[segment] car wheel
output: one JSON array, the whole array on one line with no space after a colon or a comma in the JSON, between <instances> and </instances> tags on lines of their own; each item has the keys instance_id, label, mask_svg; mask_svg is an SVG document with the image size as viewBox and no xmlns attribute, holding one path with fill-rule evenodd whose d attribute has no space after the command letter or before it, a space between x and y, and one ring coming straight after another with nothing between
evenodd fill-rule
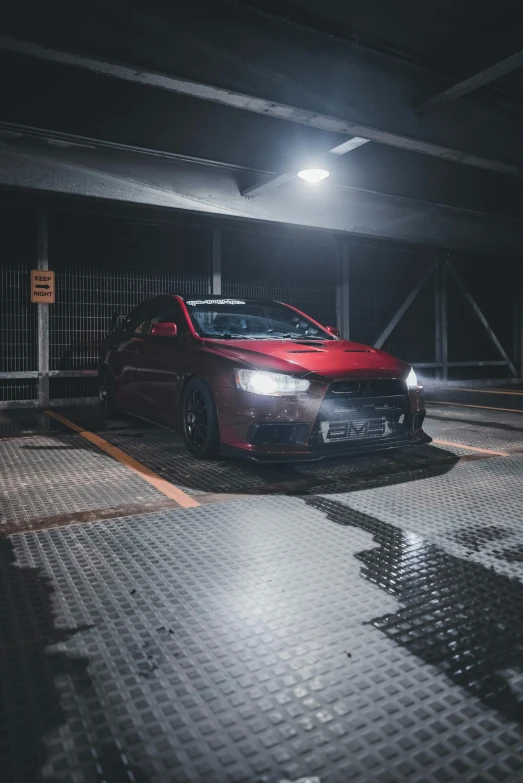
<instances>
[{"instance_id":1,"label":"car wheel","mask_svg":"<svg viewBox=\"0 0 523 783\"><path fill-rule=\"evenodd\" d=\"M104 416L111 416L115 414L116 410L114 380L109 370L105 368L101 373L99 385L99 399L101 411Z\"/></svg>"},{"instance_id":2,"label":"car wheel","mask_svg":"<svg viewBox=\"0 0 523 783\"><path fill-rule=\"evenodd\" d=\"M216 457L219 453L220 443L217 411L211 391L205 382L196 378L190 381L185 388L182 400L182 430L185 442L190 453L199 458L208 459Z\"/></svg>"}]
</instances>

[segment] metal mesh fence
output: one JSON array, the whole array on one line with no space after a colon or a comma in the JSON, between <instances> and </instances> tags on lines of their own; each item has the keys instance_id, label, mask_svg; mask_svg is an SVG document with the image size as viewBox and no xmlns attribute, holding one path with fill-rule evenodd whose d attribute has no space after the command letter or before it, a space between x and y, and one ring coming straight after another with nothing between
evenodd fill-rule
<instances>
[{"instance_id":1,"label":"metal mesh fence","mask_svg":"<svg viewBox=\"0 0 523 783\"><path fill-rule=\"evenodd\" d=\"M373 344L429 266L435 262L435 256L418 250L406 250L383 246L376 246L357 243L350 250L350 305L351 339L368 344ZM410 362L435 362L434 312L434 287L430 279L385 343L383 349Z\"/></svg>"},{"instance_id":2,"label":"metal mesh fence","mask_svg":"<svg viewBox=\"0 0 523 783\"><path fill-rule=\"evenodd\" d=\"M56 272L56 304L52 307L50 323L50 370L96 369L100 343L109 330L114 314L124 315L147 297L169 292L206 292L210 290L211 231L164 224L132 222L119 219L87 215L52 213L50 217L49 238L49 252L52 266ZM51 392L58 397L76 396L83 397L93 394L94 384L93 379L54 379Z\"/></svg>"},{"instance_id":3,"label":"metal mesh fence","mask_svg":"<svg viewBox=\"0 0 523 783\"><path fill-rule=\"evenodd\" d=\"M516 348L518 341L515 335L516 324L514 320L517 297L523 292L523 276L519 263L509 259L480 256L471 256L466 259L452 261L453 266L464 281L488 322L494 333L517 367L519 363ZM498 361L502 359L487 331L482 325L453 278L449 274L448 295L448 332L450 361ZM459 378L506 377L509 373L506 366L450 368L449 378Z\"/></svg>"},{"instance_id":4,"label":"metal mesh fence","mask_svg":"<svg viewBox=\"0 0 523 783\"><path fill-rule=\"evenodd\" d=\"M0 373L37 371L37 306L30 303L30 270L36 266L36 219L34 211L0 204ZM26 400L35 399L37 395L36 379L0 379L0 401Z\"/></svg>"},{"instance_id":5,"label":"metal mesh fence","mask_svg":"<svg viewBox=\"0 0 523 783\"><path fill-rule=\"evenodd\" d=\"M336 325L336 300L337 246L335 242L312 236L300 236L290 232L272 236L243 232L224 232L222 242L222 292L227 295L257 298L268 298L285 302L298 308L325 325Z\"/></svg>"},{"instance_id":6,"label":"metal mesh fence","mask_svg":"<svg viewBox=\"0 0 523 783\"><path fill-rule=\"evenodd\" d=\"M466 284L499 340L508 352L512 352L513 332L513 311L515 274L508 259L471 258L460 263L453 261L453 266ZM451 275L449 275L449 358L454 361L467 360L497 360L501 358L487 332L482 326ZM507 286L507 280L511 280L512 284Z\"/></svg>"},{"instance_id":7,"label":"metal mesh fence","mask_svg":"<svg viewBox=\"0 0 523 783\"><path fill-rule=\"evenodd\" d=\"M145 298L166 292L203 293L211 290L211 229L56 210L49 214L49 264L56 273L56 304L50 305L50 371L95 370L100 346L115 314L123 315ZM336 324L336 293L338 277L339 237L287 228L275 230L252 226L222 230L222 290L225 295L270 298L290 303L325 324ZM31 203L13 205L5 202L0 207L0 373L37 372L37 306L30 303L29 271L36 266L36 210ZM401 248L359 240L350 243L350 332L352 339L372 344L436 256L434 251ZM511 356L514 349L514 297L523 291L522 277L515 262L484 257L453 261L495 332ZM386 350L414 364L435 362L434 307L434 283L430 279L383 346ZM449 361L493 361L501 359L483 327L449 274L448 303ZM97 392L96 377L50 377L50 399L92 398ZM0 402L36 400L37 378L0 378ZM483 377L508 374L505 367L450 368L451 377Z\"/></svg>"},{"instance_id":8,"label":"metal mesh fence","mask_svg":"<svg viewBox=\"0 0 523 783\"><path fill-rule=\"evenodd\" d=\"M98 396L98 376L92 377L80 377L74 378L50 377L50 396L51 400L92 398Z\"/></svg>"}]
</instances>

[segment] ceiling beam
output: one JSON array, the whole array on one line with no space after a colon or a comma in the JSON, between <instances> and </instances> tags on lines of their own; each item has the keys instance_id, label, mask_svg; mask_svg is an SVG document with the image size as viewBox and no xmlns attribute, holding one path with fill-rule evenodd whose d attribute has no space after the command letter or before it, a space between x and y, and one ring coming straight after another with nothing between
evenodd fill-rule
<instances>
[{"instance_id":1,"label":"ceiling beam","mask_svg":"<svg viewBox=\"0 0 523 783\"><path fill-rule=\"evenodd\" d=\"M170 155L165 157L148 150L70 136L49 134L50 145L43 130L38 135L21 135L20 126L18 135L4 133L0 149L0 185L38 192L61 194L189 211L193 213L290 225L336 231L349 235L396 240L435 247L501 254L519 254L523 243L523 221L345 186L330 182L319 190L304 189L298 181L290 182L285 190L277 188L253 200L243 199L240 194L241 184L253 177L253 170Z\"/></svg>"},{"instance_id":2,"label":"ceiling beam","mask_svg":"<svg viewBox=\"0 0 523 783\"><path fill-rule=\"evenodd\" d=\"M254 184L242 190L240 194L244 197L252 198L269 189L275 188L291 180L296 176L296 172L292 173L288 172L265 180ZM345 154L367 143L370 140L359 137L353 137L329 150L327 154L338 156Z\"/></svg>"},{"instance_id":3,"label":"ceiling beam","mask_svg":"<svg viewBox=\"0 0 523 783\"><path fill-rule=\"evenodd\" d=\"M462 81L455 84L427 99L420 107L424 112L434 107L460 98L523 66L523 49L507 58Z\"/></svg>"},{"instance_id":4,"label":"ceiling beam","mask_svg":"<svg viewBox=\"0 0 523 783\"><path fill-rule=\"evenodd\" d=\"M519 139L519 128L500 128L499 118L481 107L480 115L468 110L460 120L447 118L441 127L427 127L421 130L423 121L413 115L412 81L396 70L407 68L405 64L358 49L356 57L330 63L338 78L343 77L343 69L352 69L352 84L357 85L357 97L362 106L355 108L350 100L351 111L341 104L342 111L354 114L355 120L273 99L268 93L264 98L241 91L159 72L140 66L114 62L104 58L72 52L0 35L0 49L52 62L87 70L91 72L212 102L352 137L356 136L380 143L506 174L520 176L523 171L523 156ZM261 91L265 85L278 91L281 82L287 90L287 84L291 81L296 94L303 95L304 85L298 85L288 76L272 72L266 77L267 68L238 60L242 64L227 72L227 81L236 81L244 66L255 70ZM487 154L462 148L461 144L486 149ZM493 141L488 124L495 121L497 134ZM366 109L367 96L372 96L373 114ZM504 155L516 157L516 161L498 159L500 149ZM272 53L277 42L268 40L266 50ZM258 35L258 29L247 28L246 34ZM195 48L193 61L201 61L196 55L203 50ZM286 49L286 60L291 63L292 51ZM325 96L314 96L314 104ZM173 39L171 49L176 52L177 48ZM450 145L449 140L456 141L457 146Z\"/></svg>"},{"instance_id":5,"label":"ceiling beam","mask_svg":"<svg viewBox=\"0 0 523 783\"><path fill-rule=\"evenodd\" d=\"M257 183L251 185L241 190L242 197L247 198L253 198L267 191L278 187L281 185L294 179L297 173L284 173L284 174L271 177L264 180L258 180Z\"/></svg>"}]
</instances>

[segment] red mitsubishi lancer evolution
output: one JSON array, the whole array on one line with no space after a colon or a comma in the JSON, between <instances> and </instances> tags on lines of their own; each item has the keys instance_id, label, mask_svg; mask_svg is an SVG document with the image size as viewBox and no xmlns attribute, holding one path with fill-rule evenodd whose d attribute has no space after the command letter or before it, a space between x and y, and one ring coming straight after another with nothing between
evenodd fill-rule
<instances>
[{"instance_id":1,"label":"red mitsubishi lancer evolution","mask_svg":"<svg viewBox=\"0 0 523 783\"><path fill-rule=\"evenodd\" d=\"M208 295L188 297L166 294L141 303L104 342L100 362L100 403L107 414L120 410L181 429L188 450L197 457L210 458L220 454L241 456L256 460L303 460L425 443L431 441L421 428L426 413L415 373L409 365L380 350L339 338L335 327L324 327L293 307L278 302Z\"/></svg>"}]
</instances>

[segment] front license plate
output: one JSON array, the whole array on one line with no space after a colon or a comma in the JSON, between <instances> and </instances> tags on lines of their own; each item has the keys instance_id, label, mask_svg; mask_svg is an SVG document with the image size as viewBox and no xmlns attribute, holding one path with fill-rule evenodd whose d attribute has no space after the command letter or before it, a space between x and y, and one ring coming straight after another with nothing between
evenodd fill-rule
<instances>
[{"instance_id":1,"label":"front license plate","mask_svg":"<svg viewBox=\"0 0 523 783\"><path fill-rule=\"evenodd\" d=\"M386 421L384 417L365 420L358 420L346 422L320 422L320 429L324 442L331 442L343 440L359 440L383 437L386 433Z\"/></svg>"}]
</instances>

